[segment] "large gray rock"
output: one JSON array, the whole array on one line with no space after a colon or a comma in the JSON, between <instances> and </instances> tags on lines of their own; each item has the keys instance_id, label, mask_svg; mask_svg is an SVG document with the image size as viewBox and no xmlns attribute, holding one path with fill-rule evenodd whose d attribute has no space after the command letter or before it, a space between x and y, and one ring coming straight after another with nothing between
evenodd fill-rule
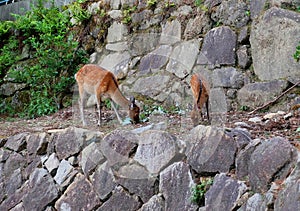
<instances>
[{"instance_id":1,"label":"large gray rock","mask_svg":"<svg viewBox=\"0 0 300 211\"><path fill-rule=\"evenodd\" d=\"M235 166L236 164L236 175L239 180L243 180L247 179L248 175L249 175L249 171L251 171L251 169L249 169L249 165L251 157L252 154L258 145L262 143L261 142L259 139L254 139L256 140L251 141L248 145L237 154L236 159Z\"/></svg>"},{"instance_id":2,"label":"large gray rock","mask_svg":"<svg viewBox=\"0 0 300 211\"><path fill-rule=\"evenodd\" d=\"M111 169L107 162L105 162L96 169L94 173L91 177L91 179L90 179L93 185L94 190L96 191L101 200L103 200L108 197L110 193L114 190L117 184L115 181L115 178Z\"/></svg>"},{"instance_id":3,"label":"large gray rock","mask_svg":"<svg viewBox=\"0 0 300 211\"><path fill-rule=\"evenodd\" d=\"M283 182L282 186L283 188L279 191L278 196L275 201L274 204L274 209L277 210L281 211L290 210L295 210L299 209L300 205L299 197L300 177L300 162L299 151L298 154L298 158L297 163L295 167L289 177Z\"/></svg>"},{"instance_id":4,"label":"large gray rock","mask_svg":"<svg viewBox=\"0 0 300 211\"><path fill-rule=\"evenodd\" d=\"M108 29L107 41L110 43L112 43L124 40L124 36L128 35L128 31L127 27L124 24L116 22L113 22L113 23Z\"/></svg>"},{"instance_id":5,"label":"large gray rock","mask_svg":"<svg viewBox=\"0 0 300 211\"><path fill-rule=\"evenodd\" d=\"M288 78L297 81L300 77L300 63L294 60L293 55L295 53L295 49L299 42L298 36L300 33L300 15L299 13L277 8L271 8L265 12L258 22L253 22L250 38L254 70L259 79L265 81L269 81L277 79Z\"/></svg>"},{"instance_id":6,"label":"large gray rock","mask_svg":"<svg viewBox=\"0 0 300 211\"><path fill-rule=\"evenodd\" d=\"M258 17L261 13L265 6L266 2L266 1L270 1L268 0L254 0L250 1L250 10L251 18L254 19Z\"/></svg>"},{"instance_id":7,"label":"large gray rock","mask_svg":"<svg viewBox=\"0 0 300 211\"><path fill-rule=\"evenodd\" d=\"M155 73L161 69L159 68L161 68L166 65L171 53L172 49L173 48L168 45L161 45L161 46L145 56L141 59L139 67L139 72L140 74L144 74Z\"/></svg>"},{"instance_id":8,"label":"large gray rock","mask_svg":"<svg viewBox=\"0 0 300 211\"><path fill-rule=\"evenodd\" d=\"M246 25L250 19L249 6L246 2L238 0L228 0L226 1L222 1L222 3L214 10L213 11L211 17L215 22L220 22L224 24L224 25L228 25L233 26L237 28L240 28Z\"/></svg>"},{"instance_id":9,"label":"large gray rock","mask_svg":"<svg viewBox=\"0 0 300 211\"><path fill-rule=\"evenodd\" d=\"M99 65L104 68L110 71L115 75L117 79L122 79L127 76L129 62L131 57L128 51L123 51L125 52L120 52L112 53L104 57L104 58L100 63Z\"/></svg>"},{"instance_id":10,"label":"large gray rock","mask_svg":"<svg viewBox=\"0 0 300 211\"><path fill-rule=\"evenodd\" d=\"M10 96L17 92L18 91L24 89L26 86L26 84L22 84L7 82L9 83L5 83L0 86L0 95Z\"/></svg>"},{"instance_id":11,"label":"large gray rock","mask_svg":"<svg viewBox=\"0 0 300 211\"><path fill-rule=\"evenodd\" d=\"M99 198L96 193L95 193L91 184L82 174L78 174L75 179L73 183L69 186L62 196L57 200L55 204L55 208L58 210L92 210L101 205L100 199Z\"/></svg>"},{"instance_id":12,"label":"large gray rock","mask_svg":"<svg viewBox=\"0 0 300 211\"><path fill-rule=\"evenodd\" d=\"M162 102L168 97L170 90L169 92L167 88L171 79L169 75L159 74L151 76L138 78L134 84L131 90L133 92L134 92L147 96L151 98L159 101ZM166 90L162 93L161 90Z\"/></svg>"},{"instance_id":13,"label":"large gray rock","mask_svg":"<svg viewBox=\"0 0 300 211\"><path fill-rule=\"evenodd\" d=\"M277 180L284 179L288 174L295 163L297 154L296 149L285 139L278 137L264 142L255 149L251 156L249 164L249 178L250 184L253 190L257 192L264 192L268 190L272 181Z\"/></svg>"},{"instance_id":14,"label":"large gray rock","mask_svg":"<svg viewBox=\"0 0 300 211\"><path fill-rule=\"evenodd\" d=\"M175 157L178 153L178 148L175 137L163 131L157 131L154 130L145 132L141 135L139 145L135 154L134 159L142 165L146 167L148 171L152 174L157 174L173 159L175 159Z\"/></svg>"},{"instance_id":15,"label":"large gray rock","mask_svg":"<svg viewBox=\"0 0 300 211\"><path fill-rule=\"evenodd\" d=\"M24 148L25 150L26 144L26 135L27 137L28 133L19 133L19 134L9 137L6 142L5 147L11 150L18 152L23 150Z\"/></svg>"},{"instance_id":16,"label":"large gray rock","mask_svg":"<svg viewBox=\"0 0 300 211\"><path fill-rule=\"evenodd\" d=\"M101 152L100 143L97 143L93 142L90 144L82 150L82 151L79 162L85 175L90 175L90 174L97 166L98 165L102 164L105 160L105 158Z\"/></svg>"},{"instance_id":17,"label":"large gray rock","mask_svg":"<svg viewBox=\"0 0 300 211\"><path fill-rule=\"evenodd\" d=\"M243 183L226 176L227 175L223 173L215 176L213 183L213 184L210 188L206 193L205 196L205 204L206 210L234 210L235 206L236 206L236 202L247 190L247 186Z\"/></svg>"},{"instance_id":18,"label":"large gray rock","mask_svg":"<svg viewBox=\"0 0 300 211\"><path fill-rule=\"evenodd\" d=\"M194 170L198 173L209 173L211 174L219 172L229 172L232 165L234 164L235 154L237 150L237 144L235 140L222 129L217 127L205 126L199 125L191 131L191 133L188 139L187 152L186 154L188 162Z\"/></svg>"},{"instance_id":19,"label":"large gray rock","mask_svg":"<svg viewBox=\"0 0 300 211\"><path fill-rule=\"evenodd\" d=\"M236 57L235 53L236 49L237 36L233 30L226 26L220 26L222 27L214 28L208 32L205 36L202 48L199 56L197 62L197 64L205 65L207 64L218 65L234 65L236 61Z\"/></svg>"},{"instance_id":20,"label":"large gray rock","mask_svg":"<svg viewBox=\"0 0 300 211\"><path fill-rule=\"evenodd\" d=\"M223 67L225 68L215 69L213 72L212 77L213 87L236 88L241 88L244 84L244 76L234 68L232 67Z\"/></svg>"},{"instance_id":21,"label":"large gray rock","mask_svg":"<svg viewBox=\"0 0 300 211\"><path fill-rule=\"evenodd\" d=\"M288 84L287 81L277 80L273 81L267 82L260 82L248 84L246 85L238 91L237 99L238 99L239 104L243 106L247 106L251 108L255 108L259 106L261 106L270 101L281 94L287 87Z\"/></svg>"},{"instance_id":22,"label":"large gray rock","mask_svg":"<svg viewBox=\"0 0 300 211\"><path fill-rule=\"evenodd\" d=\"M84 135L85 130L77 128L67 128L66 130L61 133L53 134L52 140L55 142L55 147L57 154L57 155L60 160L68 158L73 155L77 154L82 148L84 140L84 138L83 133Z\"/></svg>"},{"instance_id":23,"label":"large gray rock","mask_svg":"<svg viewBox=\"0 0 300 211\"><path fill-rule=\"evenodd\" d=\"M159 190L163 195L165 199L165 210L197 210L198 206L192 203L191 199L192 193L192 187L196 186L193 181L189 166L189 165L183 162L177 162L167 167L160 175L160 179Z\"/></svg>"},{"instance_id":24,"label":"large gray rock","mask_svg":"<svg viewBox=\"0 0 300 211\"><path fill-rule=\"evenodd\" d=\"M209 103L210 115L211 121L211 125L218 126L224 126L227 121L225 113L226 115L227 111L227 101L223 88L214 88L210 90Z\"/></svg>"},{"instance_id":25,"label":"large gray rock","mask_svg":"<svg viewBox=\"0 0 300 211\"><path fill-rule=\"evenodd\" d=\"M96 210L98 211L117 210L121 208L123 209L121 210L137 210L141 205L140 201L139 201L138 197L131 195L126 191L121 187L123 186L117 186L113 192L111 197L100 207Z\"/></svg>"},{"instance_id":26,"label":"large gray rock","mask_svg":"<svg viewBox=\"0 0 300 211\"><path fill-rule=\"evenodd\" d=\"M140 197L143 202L147 202L157 191L158 187L156 187L157 182L157 178L149 173L143 165L142 167L139 163L131 162L117 169L115 167L113 170L116 178L116 182L124 187L131 193L136 195Z\"/></svg>"},{"instance_id":27,"label":"large gray rock","mask_svg":"<svg viewBox=\"0 0 300 211\"><path fill-rule=\"evenodd\" d=\"M157 48L161 34L157 33L138 33L140 34L135 34L132 36L129 48L131 50L131 54L134 56L142 55L148 53L156 48Z\"/></svg>"},{"instance_id":28,"label":"large gray rock","mask_svg":"<svg viewBox=\"0 0 300 211\"><path fill-rule=\"evenodd\" d=\"M115 130L106 136L101 143L101 149L103 154L107 160L110 166L119 165L122 163L126 163L129 161L129 157L134 153L137 147L138 140L138 136L135 134L131 132L119 130Z\"/></svg>"},{"instance_id":29,"label":"large gray rock","mask_svg":"<svg viewBox=\"0 0 300 211\"><path fill-rule=\"evenodd\" d=\"M25 195L24 196L22 200L23 202L23 206L24 210L44 210L46 206L52 202L53 200L57 198L59 192L55 184L53 179L49 173L44 169L37 169L30 175L29 182L29 188L30 186L29 192Z\"/></svg>"},{"instance_id":30,"label":"large gray rock","mask_svg":"<svg viewBox=\"0 0 300 211\"><path fill-rule=\"evenodd\" d=\"M256 193L248 199L246 203L241 206L238 210L239 211L248 211L253 210L260 211L264 211L268 210L267 208L267 204L264 198L264 196L258 193Z\"/></svg>"},{"instance_id":31,"label":"large gray rock","mask_svg":"<svg viewBox=\"0 0 300 211\"><path fill-rule=\"evenodd\" d=\"M138 210L141 211L154 211L152 210L159 211L164 211L165 205L165 203L163 197L160 195L154 195L148 202L144 203L142 207Z\"/></svg>"},{"instance_id":32,"label":"large gray rock","mask_svg":"<svg viewBox=\"0 0 300 211\"><path fill-rule=\"evenodd\" d=\"M181 26L180 22L176 19L176 20L166 22L162 27L162 31L160 39L160 44L173 44L180 41L181 39Z\"/></svg>"},{"instance_id":33,"label":"large gray rock","mask_svg":"<svg viewBox=\"0 0 300 211\"><path fill-rule=\"evenodd\" d=\"M178 46L176 46L172 52L170 57L169 62L166 68L167 71L174 74L181 79L185 77L189 74L190 74L193 67L196 61L198 53L199 53L199 40L195 39L193 40L181 42Z\"/></svg>"},{"instance_id":34,"label":"large gray rock","mask_svg":"<svg viewBox=\"0 0 300 211\"><path fill-rule=\"evenodd\" d=\"M186 39L190 39L198 36L201 35L203 36L205 34L211 29L212 25L211 20L208 14L204 12L202 12L199 14L194 18L190 18L185 29L184 34L184 38Z\"/></svg>"},{"instance_id":35,"label":"large gray rock","mask_svg":"<svg viewBox=\"0 0 300 211\"><path fill-rule=\"evenodd\" d=\"M48 145L48 137L46 133L39 133L37 134L33 134L28 137L26 141L27 145L27 150L30 155L32 154L33 155L37 154L39 155L46 154L46 150Z\"/></svg>"}]
</instances>

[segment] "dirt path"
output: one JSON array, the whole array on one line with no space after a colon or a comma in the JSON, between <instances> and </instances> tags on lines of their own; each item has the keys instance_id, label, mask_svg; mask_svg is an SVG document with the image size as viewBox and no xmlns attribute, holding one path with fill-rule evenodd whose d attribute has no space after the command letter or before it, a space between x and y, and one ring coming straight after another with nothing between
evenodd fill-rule
<instances>
[{"instance_id":1,"label":"dirt path","mask_svg":"<svg viewBox=\"0 0 300 211\"><path fill-rule=\"evenodd\" d=\"M300 142L300 132L296 132L297 128L300 127L300 115L296 114L288 119L284 119L283 116L274 120L270 120L259 123L254 123L249 121L250 118L255 117L263 118L266 113L259 113L250 115L246 112L232 112L226 114L226 120L223 125L228 128L234 128L243 123L242 126L248 130L253 138L261 138L265 139L276 136L286 137L290 142ZM18 118L14 119L5 117L0 117L0 138L5 138L12 135L23 132L46 132L52 129L63 129L71 126L78 127L82 127L78 112L69 107L62 110L54 114L33 119L22 119ZM99 130L105 134L106 134L118 128L119 129L130 130L161 122L165 122L164 129L169 132L182 139L193 127L189 115L165 114L151 116L150 121L145 123L141 123L136 125L126 124L128 125L120 125L114 115L111 111L104 111L104 124L99 128L93 121L95 122L95 114L91 111L87 116L90 121L90 124L84 128L92 130ZM126 116L125 112L123 116Z\"/></svg>"}]
</instances>

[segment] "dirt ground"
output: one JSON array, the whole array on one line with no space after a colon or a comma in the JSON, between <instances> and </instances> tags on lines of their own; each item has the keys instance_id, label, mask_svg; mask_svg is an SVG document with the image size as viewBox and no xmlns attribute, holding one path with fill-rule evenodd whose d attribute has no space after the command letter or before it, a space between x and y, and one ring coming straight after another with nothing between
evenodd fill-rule
<instances>
[{"instance_id":1,"label":"dirt ground","mask_svg":"<svg viewBox=\"0 0 300 211\"><path fill-rule=\"evenodd\" d=\"M238 125L247 129L250 133L253 139L258 138L266 139L277 136L285 137L296 146L300 140L300 132L296 130L300 127L300 114L295 112L291 117L284 119L282 115L276 118L257 123L249 121L250 118L255 117L263 118L266 113L261 113L249 114L249 112L229 112L226 114L222 114L222 121L220 125L229 128L234 128ZM89 124L84 128L91 130L98 130L104 133L104 135L116 129L130 130L140 128L161 122L165 122L163 129L180 138L184 138L193 127L188 112L185 114L168 114L164 113L151 115L149 121L133 125L132 124L120 125L114 113L110 110L103 110L103 124L99 128L96 123L96 115L93 108L85 112ZM78 111L72 107L68 107L48 116L44 116L34 119L29 119L11 118L3 116L0 116L0 138L4 138L23 132L46 132L53 129L63 129L71 126L76 127L82 127ZM126 112L121 112L121 116L126 120ZM208 121L205 121L200 124L209 125Z\"/></svg>"}]
</instances>

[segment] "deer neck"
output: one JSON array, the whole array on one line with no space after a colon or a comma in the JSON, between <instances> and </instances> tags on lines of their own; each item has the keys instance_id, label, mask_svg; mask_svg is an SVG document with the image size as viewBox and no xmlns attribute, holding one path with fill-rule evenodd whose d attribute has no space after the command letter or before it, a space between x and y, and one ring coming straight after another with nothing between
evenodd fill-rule
<instances>
[{"instance_id":1,"label":"deer neck","mask_svg":"<svg viewBox=\"0 0 300 211\"><path fill-rule=\"evenodd\" d=\"M116 88L115 91L113 91L110 95L110 96L113 101L124 109L128 110L129 109L130 101L124 97L124 95L122 94L118 88Z\"/></svg>"}]
</instances>

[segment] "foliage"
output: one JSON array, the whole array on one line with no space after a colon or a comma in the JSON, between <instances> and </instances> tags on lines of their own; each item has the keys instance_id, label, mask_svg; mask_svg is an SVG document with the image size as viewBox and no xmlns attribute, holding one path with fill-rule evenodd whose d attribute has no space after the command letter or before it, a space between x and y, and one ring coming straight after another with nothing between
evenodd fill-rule
<instances>
[{"instance_id":1,"label":"foliage","mask_svg":"<svg viewBox=\"0 0 300 211\"><path fill-rule=\"evenodd\" d=\"M241 111L249 111L250 109L248 106L244 105L243 104L240 108Z\"/></svg>"},{"instance_id":2,"label":"foliage","mask_svg":"<svg viewBox=\"0 0 300 211\"><path fill-rule=\"evenodd\" d=\"M204 4L203 0L195 0L195 5L198 7L203 11L207 12L208 11L208 7Z\"/></svg>"},{"instance_id":3,"label":"foliage","mask_svg":"<svg viewBox=\"0 0 300 211\"><path fill-rule=\"evenodd\" d=\"M131 7L130 7L123 9L122 14L123 12L123 18L122 22L126 24L130 23L132 20L131 14L135 11L136 11L137 7L135 6Z\"/></svg>"},{"instance_id":4,"label":"foliage","mask_svg":"<svg viewBox=\"0 0 300 211\"><path fill-rule=\"evenodd\" d=\"M147 6L152 9L154 9L157 4L157 0L147 0Z\"/></svg>"},{"instance_id":5,"label":"foliage","mask_svg":"<svg viewBox=\"0 0 300 211\"><path fill-rule=\"evenodd\" d=\"M24 38L23 45L27 45L30 49L31 61L16 65L12 65L18 60L18 56L13 54L18 46L18 42L14 36L10 37L9 41L0 51L5 52L3 56L1 52L0 62L11 66L7 76L14 79L14 82L25 83L30 91L30 99L27 105L23 111L23 115L31 118L37 116L48 114L54 112L61 107L63 94L70 89L74 83L74 74L78 69L78 65L87 62L87 57L86 52L78 48L78 43L74 39L75 36L69 30L71 25L68 13L60 12L58 8L52 5L50 8L45 8L41 0L37 6L23 16L19 15L14 15L16 20L13 24L13 29L19 32Z\"/></svg>"},{"instance_id":6,"label":"foliage","mask_svg":"<svg viewBox=\"0 0 300 211\"><path fill-rule=\"evenodd\" d=\"M200 206L204 205L205 194L209 188L213 183L213 179L209 178L208 179L204 179L201 183L192 188L192 196L191 201L199 205Z\"/></svg>"},{"instance_id":7,"label":"foliage","mask_svg":"<svg viewBox=\"0 0 300 211\"><path fill-rule=\"evenodd\" d=\"M300 41L299 44L296 48L296 51L293 56L296 61L299 62L300 58Z\"/></svg>"},{"instance_id":8,"label":"foliage","mask_svg":"<svg viewBox=\"0 0 300 211\"><path fill-rule=\"evenodd\" d=\"M91 15L91 13L87 10L86 10L81 7L81 4L85 2L85 0L80 0L76 2L75 2L69 6L69 8L71 12L73 18L78 22L82 22L86 20L90 19Z\"/></svg>"}]
</instances>

